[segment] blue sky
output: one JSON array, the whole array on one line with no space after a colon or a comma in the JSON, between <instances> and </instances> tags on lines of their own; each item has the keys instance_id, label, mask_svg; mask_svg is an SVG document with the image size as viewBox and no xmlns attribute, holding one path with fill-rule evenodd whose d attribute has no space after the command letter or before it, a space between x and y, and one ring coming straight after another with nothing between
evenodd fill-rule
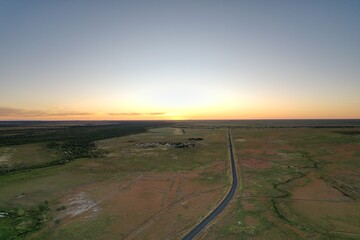
<instances>
[{"instance_id":1,"label":"blue sky","mask_svg":"<svg viewBox=\"0 0 360 240\"><path fill-rule=\"evenodd\" d=\"M360 1L104 1L20 1L0 0L0 115L2 119L202 119L275 118L360 118Z\"/></svg>"}]
</instances>

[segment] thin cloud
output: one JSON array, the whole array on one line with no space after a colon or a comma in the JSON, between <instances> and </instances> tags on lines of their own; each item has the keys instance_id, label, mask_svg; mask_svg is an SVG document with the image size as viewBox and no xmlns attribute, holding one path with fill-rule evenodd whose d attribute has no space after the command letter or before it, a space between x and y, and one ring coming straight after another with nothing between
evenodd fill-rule
<instances>
[{"instance_id":1,"label":"thin cloud","mask_svg":"<svg viewBox=\"0 0 360 240\"><path fill-rule=\"evenodd\" d=\"M86 112L72 111L60 110L62 111L46 110L31 110L18 108L0 107L0 114L1 116L12 117L46 117L67 116L77 116L92 115L93 113Z\"/></svg>"},{"instance_id":2,"label":"thin cloud","mask_svg":"<svg viewBox=\"0 0 360 240\"><path fill-rule=\"evenodd\" d=\"M146 113L149 115L164 115L167 113L165 112L155 112L151 113Z\"/></svg>"},{"instance_id":3,"label":"thin cloud","mask_svg":"<svg viewBox=\"0 0 360 240\"><path fill-rule=\"evenodd\" d=\"M163 115L167 113L163 112L159 112L145 113L140 113L134 112L136 113L108 113L108 115L117 116L117 115L124 116L132 116L147 115Z\"/></svg>"},{"instance_id":4,"label":"thin cloud","mask_svg":"<svg viewBox=\"0 0 360 240\"><path fill-rule=\"evenodd\" d=\"M47 113L47 116L79 116L92 115L95 113L83 112L60 112L58 113Z\"/></svg>"},{"instance_id":5,"label":"thin cloud","mask_svg":"<svg viewBox=\"0 0 360 240\"><path fill-rule=\"evenodd\" d=\"M135 116L142 115L142 113L108 113L108 115L116 115L131 116Z\"/></svg>"}]
</instances>

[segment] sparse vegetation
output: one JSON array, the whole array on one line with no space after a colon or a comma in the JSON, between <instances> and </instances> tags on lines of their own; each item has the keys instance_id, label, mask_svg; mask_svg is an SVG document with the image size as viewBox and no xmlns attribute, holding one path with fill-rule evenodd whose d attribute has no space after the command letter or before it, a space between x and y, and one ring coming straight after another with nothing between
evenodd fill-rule
<instances>
[{"instance_id":1,"label":"sparse vegetation","mask_svg":"<svg viewBox=\"0 0 360 240\"><path fill-rule=\"evenodd\" d=\"M239 196L240 205L234 206L232 212L236 209L242 212L242 215L229 214L206 235L206 239L216 239L216 236L225 236L221 239L351 239L355 239L360 229L359 218L354 212L360 211L357 197L358 187L360 183L358 164L359 158L355 153L359 150L359 140L356 133L359 129L347 130L341 130L329 128L315 127L317 128L279 128L275 129L267 128L238 128L232 130L234 137L247 140L235 142L238 150L239 162L244 178L244 190Z\"/></svg>"},{"instance_id":2,"label":"sparse vegetation","mask_svg":"<svg viewBox=\"0 0 360 240\"><path fill-rule=\"evenodd\" d=\"M0 175L0 239L99 239L106 235L109 240L130 235L140 238L159 238L158 232L166 232L166 237L177 239L186 228L192 226L222 198L230 183L226 142L226 129L211 125L179 122L174 127L152 128L146 131L151 126L136 127L135 133L123 131L120 137L101 132L115 127L94 128L88 127L83 137L68 139L58 139L30 142L25 144L4 146L1 152L12 156L6 158L8 164L14 163L12 173ZM357 134L344 134L337 132L350 130L331 128L265 127L257 125L231 129L242 180L242 190L219 221L215 223L204 238L209 239L341 239L352 239L359 228L358 205L360 182L358 165L360 140ZM199 145L193 148L166 147L160 144L155 147L141 147L141 144L156 143L186 143L190 141ZM37 158L22 159L24 155L36 150ZM357 132L358 128L352 128L351 132Z\"/></svg>"},{"instance_id":3,"label":"sparse vegetation","mask_svg":"<svg viewBox=\"0 0 360 240\"><path fill-rule=\"evenodd\" d=\"M56 159L51 158L45 162L27 165L21 162L16 163L10 166L6 165L0 163L0 174L8 173L18 171L29 170L37 168L43 168L55 165L64 164L72 160L82 158L96 158L104 156L106 154L106 150L97 148L95 141L116 137L124 136L144 132L151 127L157 127L166 125L168 123L148 122L137 122L133 123L129 122L122 122L124 123L96 126L80 126L60 127L49 125L51 126L35 128L37 127L26 128L19 131L17 128L13 129L10 127L0 130L0 146L14 146L23 144L44 143L46 147L56 151L57 155Z\"/></svg>"}]
</instances>

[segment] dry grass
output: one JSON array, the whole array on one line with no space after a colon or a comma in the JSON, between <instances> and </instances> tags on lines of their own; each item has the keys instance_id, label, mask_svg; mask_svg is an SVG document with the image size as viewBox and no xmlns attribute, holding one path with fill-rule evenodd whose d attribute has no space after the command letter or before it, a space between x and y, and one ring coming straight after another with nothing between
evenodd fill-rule
<instances>
[{"instance_id":1,"label":"dry grass","mask_svg":"<svg viewBox=\"0 0 360 240\"><path fill-rule=\"evenodd\" d=\"M203 239L322 239L355 239L360 236L360 219L359 214L360 206L358 198L360 182L359 149L360 145L359 139L356 135L339 133L336 129L292 128L286 129L241 129L233 130L234 139L247 139L235 142L244 181L244 188L231 212L223 217L223 220L214 225Z\"/></svg>"},{"instance_id":2,"label":"dry grass","mask_svg":"<svg viewBox=\"0 0 360 240\"><path fill-rule=\"evenodd\" d=\"M118 239L122 237L126 239L155 239L176 238L193 225L212 208L222 198L227 182L226 168L228 167L226 130L187 129L179 134L176 128L152 129L145 133L98 141L96 145L107 152L106 156L99 158L86 158L60 165L0 176L0 188L2 193L0 197L0 206L5 206L10 209L19 206L29 208L45 201L49 202L50 214L46 223L40 230L27 235L27 238L57 239L99 239ZM166 141L179 142L187 142L190 137L200 137L205 139L193 148L139 148L138 143ZM34 151L40 151L40 148L35 148L28 147ZM21 148L26 146L20 145L16 148Z\"/></svg>"}]
</instances>

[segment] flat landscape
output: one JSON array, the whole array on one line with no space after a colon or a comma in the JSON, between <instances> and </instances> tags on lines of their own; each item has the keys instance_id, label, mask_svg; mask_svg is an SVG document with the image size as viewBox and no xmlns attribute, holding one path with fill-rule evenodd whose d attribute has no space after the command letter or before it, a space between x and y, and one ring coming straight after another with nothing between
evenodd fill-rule
<instances>
[{"instance_id":1,"label":"flat landscape","mask_svg":"<svg viewBox=\"0 0 360 240\"><path fill-rule=\"evenodd\" d=\"M232 129L236 152L242 179L242 189L228 214L224 214L222 218L204 235L203 239L360 239L360 233L360 170L360 128L282 128L236 128Z\"/></svg>"},{"instance_id":2,"label":"flat landscape","mask_svg":"<svg viewBox=\"0 0 360 240\"><path fill-rule=\"evenodd\" d=\"M338 240L360 240L360 1L286 1L252 0L230 1L172 1L154 0L124 1L26 1L0 0L0 240Z\"/></svg>"},{"instance_id":3,"label":"flat landscape","mask_svg":"<svg viewBox=\"0 0 360 240\"><path fill-rule=\"evenodd\" d=\"M234 197L226 208L198 235L196 239L360 239L360 139L360 121L340 121L188 121L100 122L3 122L0 126L0 239L180 239L192 229L220 203L229 190L232 182L229 155L228 129L231 133L238 176L238 187Z\"/></svg>"}]
</instances>

